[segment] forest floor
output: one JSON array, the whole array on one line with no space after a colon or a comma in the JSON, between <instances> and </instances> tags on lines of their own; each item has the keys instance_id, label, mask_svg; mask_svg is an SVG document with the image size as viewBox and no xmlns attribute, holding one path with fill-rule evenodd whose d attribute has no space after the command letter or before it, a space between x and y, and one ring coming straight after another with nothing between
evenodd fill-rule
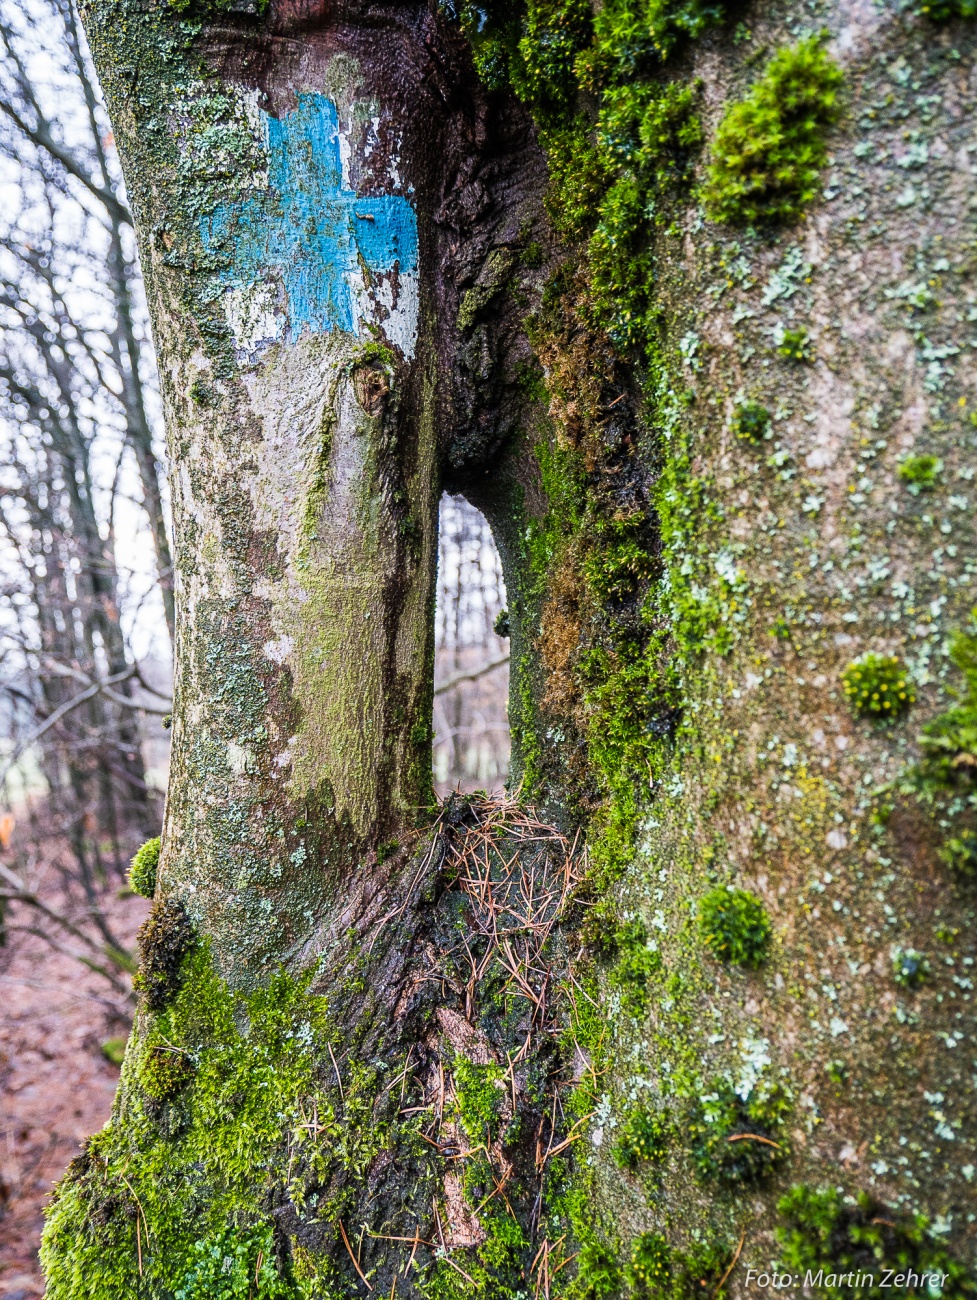
<instances>
[{"instance_id":1,"label":"forest floor","mask_svg":"<svg viewBox=\"0 0 977 1300\"><path fill-rule=\"evenodd\" d=\"M120 1071L104 1055L101 1044L128 1034L131 1008L99 977L70 956L55 952L45 941L17 929L17 925L37 920L21 911L10 916L12 932L5 947L0 948L0 1299L33 1300L45 1293L37 1255L44 1211L53 1187L88 1135L100 1129L108 1118ZM113 893L105 904L114 932L131 948L149 904L137 897L117 898ZM41 895L54 902L53 893Z\"/></svg>"}]
</instances>

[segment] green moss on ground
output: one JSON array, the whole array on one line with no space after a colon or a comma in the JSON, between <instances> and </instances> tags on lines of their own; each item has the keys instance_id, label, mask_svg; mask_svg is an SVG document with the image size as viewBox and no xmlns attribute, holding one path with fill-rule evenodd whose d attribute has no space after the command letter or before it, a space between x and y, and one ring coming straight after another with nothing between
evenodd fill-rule
<instances>
[{"instance_id":1,"label":"green moss on ground","mask_svg":"<svg viewBox=\"0 0 977 1300\"><path fill-rule=\"evenodd\" d=\"M42 1256L52 1300L98 1295L99 1300L126 1300L133 1295L233 1296L247 1276L267 1299L344 1293L329 1289L343 1274L341 1243L335 1242L336 1222L358 1202L360 1181L379 1153L397 1146L402 1160L420 1144L412 1137L417 1124L397 1116L397 1098L386 1095L376 1068L345 1059L338 1084L330 1044L334 1034L325 1000L308 992L312 973L297 981L281 973L251 994L233 994L216 974L205 945L183 955L179 983L155 1015L144 1009L136 1026L137 1045L108 1125L93 1137L57 1187L44 1232ZM275 1234L272 1208L289 1205L295 1231L325 1233L330 1246L307 1271L311 1290L296 1276L287 1237ZM407 1175L422 1186L422 1170Z\"/></svg>"}]
</instances>

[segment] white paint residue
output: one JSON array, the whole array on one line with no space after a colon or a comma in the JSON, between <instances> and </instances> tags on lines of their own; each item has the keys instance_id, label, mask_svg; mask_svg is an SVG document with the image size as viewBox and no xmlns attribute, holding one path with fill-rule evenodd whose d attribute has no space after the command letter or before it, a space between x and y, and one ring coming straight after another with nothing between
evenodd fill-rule
<instances>
[{"instance_id":1,"label":"white paint residue","mask_svg":"<svg viewBox=\"0 0 977 1300\"><path fill-rule=\"evenodd\" d=\"M392 307L388 319L382 323L382 327L389 341L400 349L407 359L414 358L418 328L419 302L419 274L415 271L400 274L396 307Z\"/></svg>"},{"instance_id":2,"label":"white paint residue","mask_svg":"<svg viewBox=\"0 0 977 1300\"><path fill-rule=\"evenodd\" d=\"M362 322L380 329L390 344L398 348L408 361L414 358L417 342L419 307L419 272L400 272L397 278L396 303L394 296L394 283L392 277L374 276L372 286L368 289L359 270L347 274L346 278L352 295L355 316L354 327L358 335L363 335Z\"/></svg>"},{"instance_id":3,"label":"white paint residue","mask_svg":"<svg viewBox=\"0 0 977 1300\"><path fill-rule=\"evenodd\" d=\"M352 146L348 134L339 127L337 134L337 138L341 167L341 184L343 189L348 190L354 189L351 178L351 170L350 165L352 154Z\"/></svg>"},{"instance_id":4,"label":"white paint residue","mask_svg":"<svg viewBox=\"0 0 977 1300\"><path fill-rule=\"evenodd\" d=\"M269 344L281 341L285 337L288 323L286 314L279 305L279 286L265 282L257 285L234 288L224 294L225 315L234 338L238 362L254 361Z\"/></svg>"}]
</instances>

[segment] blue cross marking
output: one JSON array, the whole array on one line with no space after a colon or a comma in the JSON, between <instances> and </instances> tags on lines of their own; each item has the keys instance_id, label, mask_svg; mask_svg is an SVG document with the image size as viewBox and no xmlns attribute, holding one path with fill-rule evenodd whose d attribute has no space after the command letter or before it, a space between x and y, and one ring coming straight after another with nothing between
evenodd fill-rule
<instances>
[{"instance_id":1,"label":"blue cross marking","mask_svg":"<svg viewBox=\"0 0 977 1300\"><path fill-rule=\"evenodd\" d=\"M320 93L299 94L297 107L279 120L263 113L268 157L268 189L240 202L224 204L200 220L200 233L205 249L230 261L218 274L222 283L235 288L252 288L277 275L283 285L288 315L288 337L293 343L303 332L320 333L336 328L353 333L356 319L352 279L362 263L376 274L417 269L417 225L415 212L406 198L395 195L362 197L343 187L337 106Z\"/></svg>"}]
</instances>

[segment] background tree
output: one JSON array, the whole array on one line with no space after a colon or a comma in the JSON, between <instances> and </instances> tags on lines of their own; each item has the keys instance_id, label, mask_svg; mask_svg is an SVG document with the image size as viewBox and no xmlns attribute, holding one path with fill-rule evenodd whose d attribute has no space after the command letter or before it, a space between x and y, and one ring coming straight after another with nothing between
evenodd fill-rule
<instances>
[{"instance_id":1,"label":"background tree","mask_svg":"<svg viewBox=\"0 0 977 1300\"><path fill-rule=\"evenodd\" d=\"M146 693L129 642L129 632L151 621L140 617L140 603L157 597L129 553L141 523L132 495L141 489L163 590L156 647L157 688L166 690L165 613L172 610L169 546L164 522L162 470L153 447L154 373L131 224L107 125L74 10L69 4L0 7L0 153L5 199L0 241L0 436L3 442L0 517L4 605L1 632L7 749L1 770L6 806L14 807L18 826L4 864L3 899L26 905L12 929L24 924L56 946L74 945L125 994L132 963L105 916L104 891L119 888L134 848L159 826L159 797L147 781L140 714L163 714L166 700ZM60 883L51 893L51 867Z\"/></svg>"},{"instance_id":2,"label":"background tree","mask_svg":"<svg viewBox=\"0 0 977 1300\"><path fill-rule=\"evenodd\" d=\"M332 1295L745 1294L749 1268L836 1273L911 1268L910 1290L972 1295L972 979L970 696L927 730L924 767L912 767L918 729L974 660L965 633L973 568L971 376L961 361L971 298L968 214L974 42L965 7L819 5L750 6L627 0L439 10L427 5L198 7L97 0L85 12L138 216L174 457L178 611L174 760L152 915L143 936L142 1002L113 1119L63 1181L45 1239L50 1295ZM501 544L511 620L513 764L525 804L452 799L428 823L435 520L442 485L484 509Z\"/></svg>"}]
</instances>

